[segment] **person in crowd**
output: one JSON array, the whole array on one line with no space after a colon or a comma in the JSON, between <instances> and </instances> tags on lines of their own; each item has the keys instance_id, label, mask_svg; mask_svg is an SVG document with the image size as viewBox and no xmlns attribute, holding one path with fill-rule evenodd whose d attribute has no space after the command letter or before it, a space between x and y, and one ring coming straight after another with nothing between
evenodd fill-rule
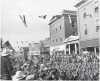
<instances>
[{"instance_id":1,"label":"person in crowd","mask_svg":"<svg viewBox=\"0 0 100 81\"><path fill-rule=\"evenodd\" d=\"M12 76L12 81L13 81L25 80L26 79L26 75L22 72L24 71L19 70L18 72L17 70L14 76Z\"/></svg>"},{"instance_id":2,"label":"person in crowd","mask_svg":"<svg viewBox=\"0 0 100 81\"><path fill-rule=\"evenodd\" d=\"M11 59L9 57L9 53L6 53L10 50L7 48L3 48L3 51L1 57L1 79L6 80L11 80L12 78L13 73L14 75L13 68L13 67L11 63Z\"/></svg>"},{"instance_id":3,"label":"person in crowd","mask_svg":"<svg viewBox=\"0 0 100 81\"><path fill-rule=\"evenodd\" d=\"M62 71L60 73L60 79L62 80L66 80L67 76L66 78L66 72Z\"/></svg>"}]
</instances>

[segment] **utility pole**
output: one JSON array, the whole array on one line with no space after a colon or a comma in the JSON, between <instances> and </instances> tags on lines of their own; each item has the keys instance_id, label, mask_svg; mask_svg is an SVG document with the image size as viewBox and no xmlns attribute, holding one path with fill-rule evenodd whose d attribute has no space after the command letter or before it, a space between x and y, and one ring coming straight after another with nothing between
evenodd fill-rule
<instances>
[{"instance_id":1,"label":"utility pole","mask_svg":"<svg viewBox=\"0 0 100 81\"><path fill-rule=\"evenodd\" d=\"M3 40L4 39L0 38L0 51L2 51L3 47L2 48L3 44Z\"/></svg>"}]
</instances>

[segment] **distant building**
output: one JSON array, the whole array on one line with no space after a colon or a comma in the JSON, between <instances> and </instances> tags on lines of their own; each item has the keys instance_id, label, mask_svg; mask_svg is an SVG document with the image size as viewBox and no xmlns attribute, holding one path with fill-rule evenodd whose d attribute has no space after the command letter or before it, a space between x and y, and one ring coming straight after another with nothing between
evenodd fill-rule
<instances>
[{"instance_id":1,"label":"distant building","mask_svg":"<svg viewBox=\"0 0 100 81\"><path fill-rule=\"evenodd\" d=\"M79 36L80 38L79 37L80 41L80 48L82 51L86 50L92 52L99 53L99 44L100 40L99 39L100 25L100 4L99 0L81 0L80 2L75 5L75 8L76 6L78 10L77 15L78 17L77 18Z\"/></svg>"},{"instance_id":2,"label":"distant building","mask_svg":"<svg viewBox=\"0 0 100 81\"><path fill-rule=\"evenodd\" d=\"M65 39L72 35L74 35L74 36L78 34L77 31L77 22L76 11L66 10L64 10L61 15L56 15L52 17L49 24L50 34L50 51L54 51L52 50L57 49L65 50L65 46L64 41Z\"/></svg>"},{"instance_id":3,"label":"distant building","mask_svg":"<svg viewBox=\"0 0 100 81\"><path fill-rule=\"evenodd\" d=\"M10 50L13 50L14 52L14 49L9 41L7 41L2 44L2 48L6 48Z\"/></svg>"},{"instance_id":4,"label":"distant building","mask_svg":"<svg viewBox=\"0 0 100 81\"><path fill-rule=\"evenodd\" d=\"M29 47L22 47L23 51L24 59L27 60L28 60L29 52Z\"/></svg>"},{"instance_id":5,"label":"distant building","mask_svg":"<svg viewBox=\"0 0 100 81\"><path fill-rule=\"evenodd\" d=\"M31 42L33 43L29 43L29 54L32 55L40 55L40 43Z\"/></svg>"},{"instance_id":6,"label":"distant building","mask_svg":"<svg viewBox=\"0 0 100 81\"><path fill-rule=\"evenodd\" d=\"M17 51L22 51L22 48L25 47L29 47L29 43L34 42L32 41L22 41L24 40L21 41L17 40L19 41L15 41L17 42L13 44L14 49Z\"/></svg>"},{"instance_id":7,"label":"distant building","mask_svg":"<svg viewBox=\"0 0 100 81\"><path fill-rule=\"evenodd\" d=\"M15 45L14 43L14 47L16 51L22 54L23 57L24 55L24 59L27 60L28 59L29 51L29 42L31 41L17 41Z\"/></svg>"},{"instance_id":8,"label":"distant building","mask_svg":"<svg viewBox=\"0 0 100 81\"><path fill-rule=\"evenodd\" d=\"M46 39L40 41L41 45L41 49L39 50L41 50L41 54L50 54L50 38L46 38Z\"/></svg>"},{"instance_id":9,"label":"distant building","mask_svg":"<svg viewBox=\"0 0 100 81\"><path fill-rule=\"evenodd\" d=\"M9 41L5 41L5 43L3 40L2 45L2 47L0 51L1 51L1 53L4 48L7 49L6 52L7 53L12 54L10 55L15 54L16 51L15 50L12 45Z\"/></svg>"}]
</instances>

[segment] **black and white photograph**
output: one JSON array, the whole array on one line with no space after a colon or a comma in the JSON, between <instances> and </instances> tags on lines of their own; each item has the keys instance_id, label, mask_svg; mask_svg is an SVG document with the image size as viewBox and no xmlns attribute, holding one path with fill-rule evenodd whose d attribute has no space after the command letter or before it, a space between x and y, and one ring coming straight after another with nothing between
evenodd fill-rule
<instances>
[{"instance_id":1,"label":"black and white photograph","mask_svg":"<svg viewBox=\"0 0 100 81\"><path fill-rule=\"evenodd\" d=\"M100 77L100 0L0 0L0 81L45 81L49 80L58 81L99 81Z\"/></svg>"}]
</instances>

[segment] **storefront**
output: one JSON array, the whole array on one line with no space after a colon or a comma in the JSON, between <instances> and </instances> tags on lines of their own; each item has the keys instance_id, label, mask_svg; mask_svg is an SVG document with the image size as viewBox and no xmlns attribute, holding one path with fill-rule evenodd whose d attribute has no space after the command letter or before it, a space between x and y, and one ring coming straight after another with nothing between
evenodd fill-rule
<instances>
[{"instance_id":1,"label":"storefront","mask_svg":"<svg viewBox=\"0 0 100 81\"><path fill-rule=\"evenodd\" d=\"M79 36L71 36L67 38L67 40L66 38L64 42L66 45L65 50L66 48L66 54L70 54L68 55L73 54L78 54L79 52Z\"/></svg>"},{"instance_id":2,"label":"storefront","mask_svg":"<svg viewBox=\"0 0 100 81\"><path fill-rule=\"evenodd\" d=\"M92 39L90 40L80 41L80 48L82 51L86 51L97 54L98 56L99 54L99 47L100 49L99 44L99 39Z\"/></svg>"},{"instance_id":3,"label":"storefront","mask_svg":"<svg viewBox=\"0 0 100 81\"><path fill-rule=\"evenodd\" d=\"M55 52L63 52L65 55L65 46L67 45L64 44L59 45L50 47L50 55L54 54L52 53Z\"/></svg>"}]
</instances>

